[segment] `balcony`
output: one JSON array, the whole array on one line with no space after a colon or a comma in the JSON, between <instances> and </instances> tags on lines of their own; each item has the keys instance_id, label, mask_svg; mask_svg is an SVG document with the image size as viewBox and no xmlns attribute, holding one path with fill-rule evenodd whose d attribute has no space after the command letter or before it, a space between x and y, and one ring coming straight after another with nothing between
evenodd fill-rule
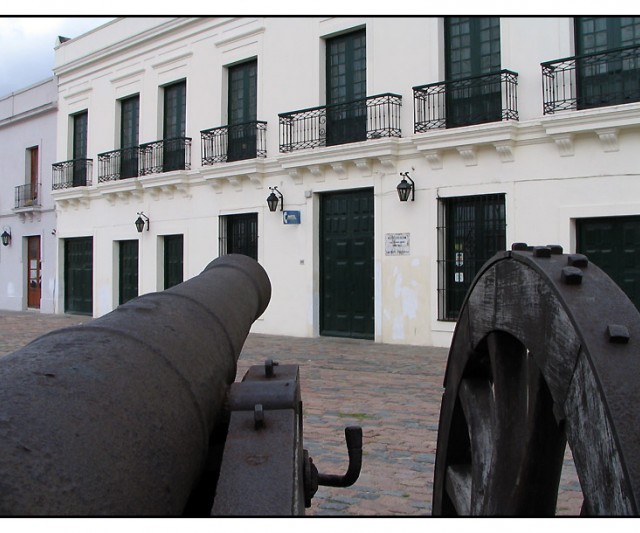
<instances>
[{"instance_id":1,"label":"balcony","mask_svg":"<svg viewBox=\"0 0 640 533\"><path fill-rule=\"evenodd\" d=\"M640 46L631 46L598 53L582 55L542 63L543 99L543 114L552 114L559 111L585 109L603 107L640 101Z\"/></svg>"},{"instance_id":2,"label":"balcony","mask_svg":"<svg viewBox=\"0 0 640 533\"><path fill-rule=\"evenodd\" d=\"M517 99L517 73L507 70L502 70L494 73L414 87L414 133L420 133L435 129L450 128L509 120L518 120Z\"/></svg>"},{"instance_id":3,"label":"balcony","mask_svg":"<svg viewBox=\"0 0 640 533\"><path fill-rule=\"evenodd\" d=\"M92 167L93 162L92 159L74 159L68 161L56 163L52 165L52 189L57 190L91 185Z\"/></svg>"},{"instance_id":4,"label":"balcony","mask_svg":"<svg viewBox=\"0 0 640 533\"><path fill-rule=\"evenodd\" d=\"M218 163L238 161L260 157L266 157L266 131L267 123L262 121L254 121L245 123L224 126L201 131L202 166Z\"/></svg>"},{"instance_id":5,"label":"balcony","mask_svg":"<svg viewBox=\"0 0 640 533\"><path fill-rule=\"evenodd\" d=\"M191 166L191 138L180 137L179 138L165 139L143 144L139 148L139 175L142 176L153 174L169 172L177 170L190 170Z\"/></svg>"},{"instance_id":6,"label":"balcony","mask_svg":"<svg viewBox=\"0 0 640 533\"><path fill-rule=\"evenodd\" d=\"M127 148L98 154L98 183L125 179L138 176L139 166L139 146Z\"/></svg>"},{"instance_id":7,"label":"balcony","mask_svg":"<svg viewBox=\"0 0 640 533\"><path fill-rule=\"evenodd\" d=\"M38 187L28 183L29 184L20 185L15 187L15 209L20 209L31 208L39 205L38 198Z\"/></svg>"},{"instance_id":8,"label":"balcony","mask_svg":"<svg viewBox=\"0 0 640 533\"><path fill-rule=\"evenodd\" d=\"M337 145L386 137L401 137L400 118L401 96L387 93L341 104L323 106L285 113L279 115L280 133L280 152L285 153L303 149Z\"/></svg>"},{"instance_id":9,"label":"balcony","mask_svg":"<svg viewBox=\"0 0 640 533\"><path fill-rule=\"evenodd\" d=\"M136 146L98 154L98 161L99 165L98 178L99 183L121 180L130 178L179 170L190 170L191 160L191 138L180 137L155 141Z\"/></svg>"}]
</instances>

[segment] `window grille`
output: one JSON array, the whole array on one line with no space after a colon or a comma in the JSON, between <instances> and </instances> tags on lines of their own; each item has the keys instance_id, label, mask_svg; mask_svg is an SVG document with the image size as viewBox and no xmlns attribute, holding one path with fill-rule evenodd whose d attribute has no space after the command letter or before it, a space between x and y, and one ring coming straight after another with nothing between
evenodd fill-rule
<instances>
[{"instance_id":1,"label":"window grille","mask_svg":"<svg viewBox=\"0 0 640 533\"><path fill-rule=\"evenodd\" d=\"M219 256L235 253L246 255L258 261L258 248L257 213L247 213L245 214L231 215L221 216L219 226Z\"/></svg>"},{"instance_id":2,"label":"window grille","mask_svg":"<svg viewBox=\"0 0 640 533\"><path fill-rule=\"evenodd\" d=\"M505 194L500 194L449 198L439 200L438 210L438 320L452 321L457 319L465 297L477 272L485 262L498 252L506 249Z\"/></svg>"}]
</instances>

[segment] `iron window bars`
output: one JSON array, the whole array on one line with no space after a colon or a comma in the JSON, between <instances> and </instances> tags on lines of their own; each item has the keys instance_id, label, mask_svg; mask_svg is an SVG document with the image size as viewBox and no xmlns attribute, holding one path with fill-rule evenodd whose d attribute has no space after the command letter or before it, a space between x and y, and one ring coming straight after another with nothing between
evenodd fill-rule
<instances>
[{"instance_id":1,"label":"iron window bars","mask_svg":"<svg viewBox=\"0 0 640 533\"><path fill-rule=\"evenodd\" d=\"M506 249L506 229L505 194L491 194L463 197L441 198L438 203L438 256L437 260L438 270L438 319L445 321L456 320L467 292L477 272L485 262L498 252Z\"/></svg>"}]
</instances>

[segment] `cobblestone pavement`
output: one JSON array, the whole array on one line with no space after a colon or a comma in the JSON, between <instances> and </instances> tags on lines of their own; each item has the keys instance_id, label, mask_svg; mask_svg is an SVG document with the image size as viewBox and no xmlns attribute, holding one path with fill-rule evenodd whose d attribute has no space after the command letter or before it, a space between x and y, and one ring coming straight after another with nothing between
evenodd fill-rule
<instances>
[{"instance_id":1,"label":"cobblestone pavement","mask_svg":"<svg viewBox=\"0 0 640 533\"><path fill-rule=\"evenodd\" d=\"M363 466L359 480L350 488L320 487L307 514L313 516L423 516L431 514L432 485L442 384L447 356L447 349L383 344L365 341L324 337L312 339L250 334L238 362L238 380L250 366L271 358L283 364L299 364L304 410L304 445L321 473L340 474L346 472L347 460L344 427L357 424L363 428ZM86 317L32 313L16 313L0 311L0 355L13 351L44 332L89 321ZM568 452L560 484L558 515L577 515L580 510L582 496L571 458Z\"/></svg>"}]
</instances>

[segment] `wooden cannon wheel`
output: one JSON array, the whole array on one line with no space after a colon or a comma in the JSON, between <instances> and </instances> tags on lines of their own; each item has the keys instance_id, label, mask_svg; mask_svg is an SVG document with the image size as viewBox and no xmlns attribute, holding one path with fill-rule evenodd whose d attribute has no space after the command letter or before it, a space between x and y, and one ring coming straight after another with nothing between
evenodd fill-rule
<instances>
[{"instance_id":1,"label":"wooden cannon wheel","mask_svg":"<svg viewBox=\"0 0 640 533\"><path fill-rule=\"evenodd\" d=\"M640 315L629 299L607 275L584 256L563 254L560 246L530 247L520 242L487 262L473 281L462 308L449 352L440 417L433 492L433 514L438 516L467 515L548 516L556 513L558 487L567 442L571 449L583 495L582 515L638 515L640 506Z\"/></svg>"}]
</instances>

